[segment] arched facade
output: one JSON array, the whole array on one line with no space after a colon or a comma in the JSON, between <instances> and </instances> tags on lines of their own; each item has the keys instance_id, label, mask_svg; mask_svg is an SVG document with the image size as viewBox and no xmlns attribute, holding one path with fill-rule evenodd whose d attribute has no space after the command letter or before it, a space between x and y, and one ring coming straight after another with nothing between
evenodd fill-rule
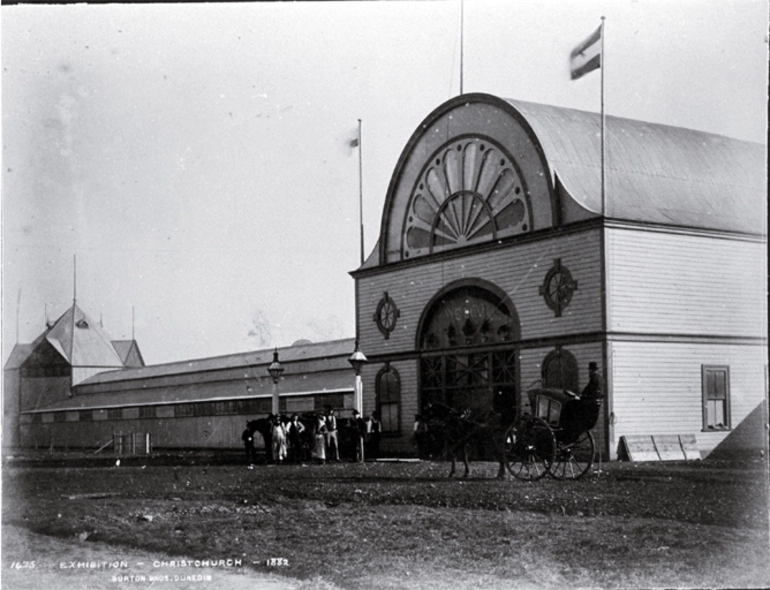
<instances>
[{"instance_id":1,"label":"arched facade","mask_svg":"<svg viewBox=\"0 0 770 590\"><path fill-rule=\"evenodd\" d=\"M426 307L419 324L417 348L420 352L419 395L421 408L432 402L439 402L458 408L466 408L482 415L493 405L496 393L505 396L508 403L515 408L515 395L518 385L517 358L521 332L518 317L510 299L499 289L485 281L472 279L455 282L440 291Z\"/></svg>"},{"instance_id":2,"label":"arched facade","mask_svg":"<svg viewBox=\"0 0 770 590\"><path fill-rule=\"evenodd\" d=\"M606 396L594 435L604 456L615 457L623 436L642 434L695 434L705 453L719 444L742 418L710 424L701 409L713 396L708 388L716 373L729 366L731 388L741 364L743 384L724 405L745 417L761 400L763 363L767 343L745 309L767 318L763 293L764 229L751 210L764 208L763 147L694 131L611 117L607 118L609 158L605 200L600 192L600 118L596 114L475 94L454 97L431 112L410 137L396 165L386 195L377 245L362 267L352 273L356 281L358 341L370 362L363 370L365 414L382 406L383 376L393 370L399 375L398 431L383 438L383 451L411 453L412 418L432 399L482 412L491 409L529 411L526 390L542 385L580 391L588 382L588 362L597 362ZM752 259L750 273L736 261ZM700 308L683 307L685 301L697 301ZM732 309L729 320L722 315L727 304Z\"/></svg>"}]
</instances>

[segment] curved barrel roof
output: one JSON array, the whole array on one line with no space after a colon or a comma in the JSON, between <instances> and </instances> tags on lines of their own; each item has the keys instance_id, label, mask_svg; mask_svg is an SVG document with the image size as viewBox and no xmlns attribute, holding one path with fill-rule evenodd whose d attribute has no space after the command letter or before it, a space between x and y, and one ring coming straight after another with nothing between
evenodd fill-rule
<instances>
[{"instance_id":1,"label":"curved barrel roof","mask_svg":"<svg viewBox=\"0 0 770 590\"><path fill-rule=\"evenodd\" d=\"M689 129L610 116L605 118L606 217L759 234L765 234L766 186L766 149L764 145ZM532 129L541 145L551 170L572 199L590 212L601 213L601 118L599 114L565 108L506 99L507 103L519 112Z\"/></svg>"},{"instance_id":2,"label":"curved barrel roof","mask_svg":"<svg viewBox=\"0 0 770 590\"><path fill-rule=\"evenodd\" d=\"M601 114L474 93L452 98L435 109L418 126L407 143L394 170L384 204L377 259L369 258L362 269L453 248L458 248L603 216L614 220L766 236L766 146L706 132L611 116L605 118L605 196L603 208L601 185ZM494 225L499 234L465 231L470 225L464 224L469 194L488 204L492 212L504 211L505 197L531 217L527 223L496 218ZM444 230L445 218L454 211L457 231ZM485 149L497 155L488 162L478 154ZM484 192L478 187L494 185L494 190Z\"/></svg>"}]
</instances>

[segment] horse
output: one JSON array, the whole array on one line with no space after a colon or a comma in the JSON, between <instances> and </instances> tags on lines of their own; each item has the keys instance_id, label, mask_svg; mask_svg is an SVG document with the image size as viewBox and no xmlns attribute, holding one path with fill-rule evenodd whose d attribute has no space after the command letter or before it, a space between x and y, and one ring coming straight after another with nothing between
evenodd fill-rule
<instances>
[{"instance_id":1,"label":"horse","mask_svg":"<svg viewBox=\"0 0 770 590\"><path fill-rule=\"evenodd\" d=\"M467 447L472 442L485 441L491 439L494 447L499 453L499 469L497 479L506 479L506 462L504 454L503 436L505 426L502 422L502 417L498 412L490 411L485 417L485 422L474 421L471 411L467 409L459 410L442 403L433 402L426 406L421 416L427 425L426 438L428 443L448 454L451 461L449 477L455 476L457 454L461 451L464 467L464 478L469 477L469 467Z\"/></svg>"},{"instance_id":2,"label":"horse","mask_svg":"<svg viewBox=\"0 0 770 590\"><path fill-rule=\"evenodd\" d=\"M258 432L262 437L264 441L265 451L265 463L273 463L272 436L272 424L273 414L271 414L266 417L250 421L247 423L247 427L253 432Z\"/></svg>"}]
</instances>

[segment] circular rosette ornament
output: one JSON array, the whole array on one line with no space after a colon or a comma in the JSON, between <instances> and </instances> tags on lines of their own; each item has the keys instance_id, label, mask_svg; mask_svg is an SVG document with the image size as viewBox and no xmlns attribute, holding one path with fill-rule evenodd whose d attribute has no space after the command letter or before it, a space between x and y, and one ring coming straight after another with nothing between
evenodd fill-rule
<instances>
[{"instance_id":1,"label":"circular rosette ornament","mask_svg":"<svg viewBox=\"0 0 770 590\"><path fill-rule=\"evenodd\" d=\"M376 323L379 330L384 335L385 339L389 339L389 337L395 328L400 312L395 303L390 297L386 291L383 296L378 305L373 318Z\"/></svg>"},{"instance_id":2,"label":"circular rosette ornament","mask_svg":"<svg viewBox=\"0 0 770 590\"><path fill-rule=\"evenodd\" d=\"M544 297L546 303L555 313L555 317L560 317L563 311L569 304L572 298L573 293L578 289L578 283L573 278L567 267L562 265L560 259L556 259L553 265L545 275L544 282L539 289L539 294Z\"/></svg>"}]
</instances>

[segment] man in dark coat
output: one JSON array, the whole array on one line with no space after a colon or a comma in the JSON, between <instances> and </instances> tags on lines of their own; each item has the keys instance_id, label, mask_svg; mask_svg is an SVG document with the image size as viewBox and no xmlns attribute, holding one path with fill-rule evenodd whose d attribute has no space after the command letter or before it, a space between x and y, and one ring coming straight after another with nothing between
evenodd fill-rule
<instances>
[{"instance_id":1,"label":"man in dark coat","mask_svg":"<svg viewBox=\"0 0 770 590\"><path fill-rule=\"evenodd\" d=\"M366 453L366 459L375 460L379 457L379 447L381 438L382 428L378 411L373 411L371 417L366 422L367 433L366 434L366 439L368 443Z\"/></svg>"},{"instance_id":2,"label":"man in dark coat","mask_svg":"<svg viewBox=\"0 0 770 590\"><path fill-rule=\"evenodd\" d=\"M349 423L350 434L355 446L354 460L359 462L365 460L361 453L364 451L362 442L366 433L366 428L364 420L362 419L359 411L354 409L352 413L352 418Z\"/></svg>"},{"instance_id":3,"label":"man in dark coat","mask_svg":"<svg viewBox=\"0 0 770 590\"><path fill-rule=\"evenodd\" d=\"M256 455L254 444L254 439L253 437L254 433L249 422L246 422L247 426L242 435L242 439L244 446L247 464L251 466L255 463Z\"/></svg>"},{"instance_id":4,"label":"man in dark coat","mask_svg":"<svg viewBox=\"0 0 770 590\"><path fill-rule=\"evenodd\" d=\"M599 375L598 366L596 362L589 362L589 381L588 383L581 393L581 400L598 400L603 398L600 376Z\"/></svg>"}]
</instances>

